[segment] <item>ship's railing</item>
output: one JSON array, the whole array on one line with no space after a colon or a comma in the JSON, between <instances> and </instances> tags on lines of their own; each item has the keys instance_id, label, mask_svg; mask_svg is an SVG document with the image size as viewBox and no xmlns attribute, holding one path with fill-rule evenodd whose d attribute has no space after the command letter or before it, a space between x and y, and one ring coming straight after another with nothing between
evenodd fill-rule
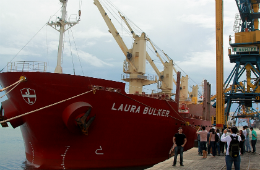
<instances>
[{"instance_id":1,"label":"ship's railing","mask_svg":"<svg viewBox=\"0 0 260 170\"><path fill-rule=\"evenodd\" d=\"M143 79L147 80L156 81L156 76L154 75L138 75L135 77L129 75L131 74L122 74L121 77L121 79L131 79L132 78Z\"/></svg>"},{"instance_id":2,"label":"ship's railing","mask_svg":"<svg viewBox=\"0 0 260 170\"><path fill-rule=\"evenodd\" d=\"M18 61L16 62L8 62L7 67L7 72L46 72L47 70L47 64L46 62L34 61Z\"/></svg>"}]
</instances>

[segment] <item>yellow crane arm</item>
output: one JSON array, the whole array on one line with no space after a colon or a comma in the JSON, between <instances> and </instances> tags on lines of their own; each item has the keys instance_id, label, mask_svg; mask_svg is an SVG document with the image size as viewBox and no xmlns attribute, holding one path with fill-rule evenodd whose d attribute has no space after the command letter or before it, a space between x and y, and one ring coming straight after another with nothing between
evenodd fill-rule
<instances>
[{"instance_id":1,"label":"yellow crane arm","mask_svg":"<svg viewBox=\"0 0 260 170\"><path fill-rule=\"evenodd\" d=\"M122 38L119 34L119 32L118 32L113 24L102 6L99 1L100 0L94 0L94 4L96 5L100 12L109 29L109 31L113 36L119 46L124 54L126 58L126 59L134 69L134 70L138 70L136 68L131 61L127 58L127 54L129 51L129 50L125 44Z\"/></svg>"},{"instance_id":2,"label":"yellow crane arm","mask_svg":"<svg viewBox=\"0 0 260 170\"><path fill-rule=\"evenodd\" d=\"M159 77L160 80L160 75L161 75L160 71L158 69L151 58L147 52L146 53L146 59L150 64L156 73ZM136 35L132 29L128 22L127 22L125 17L121 15L120 11L119 13L121 17L124 21L131 32L131 34L132 32L134 39ZM160 56L157 55L160 59L163 64L164 64ZM148 39L148 40L151 44L150 39ZM153 48L154 48L154 47L152 44Z\"/></svg>"},{"instance_id":3,"label":"yellow crane arm","mask_svg":"<svg viewBox=\"0 0 260 170\"><path fill-rule=\"evenodd\" d=\"M229 91L232 90L232 86L230 86L230 87L224 90L224 94L225 93ZM216 97L216 95L215 95L211 97L211 101L215 99Z\"/></svg>"},{"instance_id":4,"label":"yellow crane arm","mask_svg":"<svg viewBox=\"0 0 260 170\"><path fill-rule=\"evenodd\" d=\"M155 52L157 56L160 60L163 65L164 65L164 63L161 57L157 51L152 43L149 38L147 40L151 45Z\"/></svg>"},{"instance_id":5,"label":"yellow crane arm","mask_svg":"<svg viewBox=\"0 0 260 170\"><path fill-rule=\"evenodd\" d=\"M131 27L128 22L127 22L125 17L121 15L122 14L118 11L119 14L124 21L131 32L133 36L134 39L136 35L135 33Z\"/></svg>"},{"instance_id":6,"label":"yellow crane arm","mask_svg":"<svg viewBox=\"0 0 260 170\"><path fill-rule=\"evenodd\" d=\"M163 61L161 57L155 48L153 44L150 40L149 37L147 40L151 45L155 52L157 56L160 60L161 62L164 66L165 68L165 63ZM165 56L166 56L169 61L170 61L169 57L167 56L168 55L163 52ZM174 66L173 69L177 75L177 72ZM176 82L174 78L173 77L173 81L175 84L176 86Z\"/></svg>"},{"instance_id":7,"label":"yellow crane arm","mask_svg":"<svg viewBox=\"0 0 260 170\"><path fill-rule=\"evenodd\" d=\"M171 60L168 55L162 49L163 54L167 57L168 60L170 61ZM176 73L177 75L177 71L175 70ZM175 68L174 68L175 69Z\"/></svg>"},{"instance_id":8,"label":"yellow crane arm","mask_svg":"<svg viewBox=\"0 0 260 170\"><path fill-rule=\"evenodd\" d=\"M160 79L164 85L167 86L167 84L162 80L160 76L161 76L161 73L156 66L151 58L147 52L146 53L146 59L150 64L151 65L158 76L159 77L159 81Z\"/></svg>"},{"instance_id":9,"label":"yellow crane arm","mask_svg":"<svg viewBox=\"0 0 260 170\"><path fill-rule=\"evenodd\" d=\"M151 58L147 52L146 53L146 59L150 64L153 68L156 73L159 77L160 78L161 73L160 72L156 66Z\"/></svg>"}]
</instances>

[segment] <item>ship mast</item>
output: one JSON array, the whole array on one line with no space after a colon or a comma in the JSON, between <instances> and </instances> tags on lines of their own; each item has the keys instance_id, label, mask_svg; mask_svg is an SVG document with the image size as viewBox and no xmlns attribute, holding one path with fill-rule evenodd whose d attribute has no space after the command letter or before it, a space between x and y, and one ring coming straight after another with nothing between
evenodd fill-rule
<instances>
[{"instance_id":1,"label":"ship mast","mask_svg":"<svg viewBox=\"0 0 260 170\"><path fill-rule=\"evenodd\" d=\"M63 45L63 40L64 32L66 31L75 25L80 21L80 16L81 12L79 10L79 19L76 18L76 20L71 22L66 20L66 15L67 13L66 8L68 0L60 0L60 1L62 4L62 14L61 18L59 17L56 18L56 21L49 21L47 24L51 26L53 28L59 32L60 32L59 43L58 50L57 61L57 65L54 72L57 73L62 73L61 60L62 51ZM66 29L66 25L70 26ZM60 28L58 31L57 27L61 27Z\"/></svg>"}]
</instances>

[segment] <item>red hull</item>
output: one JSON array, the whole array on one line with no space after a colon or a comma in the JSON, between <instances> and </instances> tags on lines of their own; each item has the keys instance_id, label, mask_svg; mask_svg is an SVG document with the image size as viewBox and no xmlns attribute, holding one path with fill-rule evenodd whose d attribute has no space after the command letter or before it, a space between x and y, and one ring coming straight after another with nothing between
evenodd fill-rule
<instances>
[{"instance_id":1,"label":"red hull","mask_svg":"<svg viewBox=\"0 0 260 170\"><path fill-rule=\"evenodd\" d=\"M0 83L4 88L15 82L23 75L27 78L27 81L21 83L12 91L8 95L8 100L2 103L5 113L5 119L34 110L83 93L92 90L91 85L102 86L104 89L97 90L72 99L56 105L30 114L9 122L14 126L20 126L25 144L26 157L29 162L36 167L48 169L58 169L97 168L122 167L152 165L162 161L168 158L168 152L172 145L172 138L177 131L178 127L183 127L183 132L186 134L188 142L184 149L186 150L192 148L196 137L196 127L184 125L183 119L177 112L177 105L175 101L154 98L136 95L129 95L124 92L125 84L123 83L100 79L71 75L50 73L18 72L0 73ZM74 129L68 123L64 122L64 110L70 105L77 102L88 103L92 108L90 117L96 116L89 129L89 135L84 135ZM212 122L196 119L184 119L192 125L203 125L210 127ZM31 103L28 104L28 96L24 95L23 89L29 89L36 91L30 98ZM106 88L112 88L117 89L117 92L109 90ZM75 119L75 115L69 117L70 121Z\"/></svg>"}]
</instances>

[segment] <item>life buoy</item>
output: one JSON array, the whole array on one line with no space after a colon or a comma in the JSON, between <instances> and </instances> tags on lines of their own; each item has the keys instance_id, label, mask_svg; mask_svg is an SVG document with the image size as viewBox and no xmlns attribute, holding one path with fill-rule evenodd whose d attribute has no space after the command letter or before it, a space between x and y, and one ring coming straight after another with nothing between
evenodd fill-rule
<instances>
[{"instance_id":1,"label":"life buoy","mask_svg":"<svg viewBox=\"0 0 260 170\"><path fill-rule=\"evenodd\" d=\"M62 114L62 117L63 121L68 129L70 131L74 133L81 133L81 131L79 127L77 126L76 119L79 117L84 115L87 110L91 107L92 109L92 107L89 103L83 102L76 102L71 104L65 108Z\"/></svg>"}]
</instances>

